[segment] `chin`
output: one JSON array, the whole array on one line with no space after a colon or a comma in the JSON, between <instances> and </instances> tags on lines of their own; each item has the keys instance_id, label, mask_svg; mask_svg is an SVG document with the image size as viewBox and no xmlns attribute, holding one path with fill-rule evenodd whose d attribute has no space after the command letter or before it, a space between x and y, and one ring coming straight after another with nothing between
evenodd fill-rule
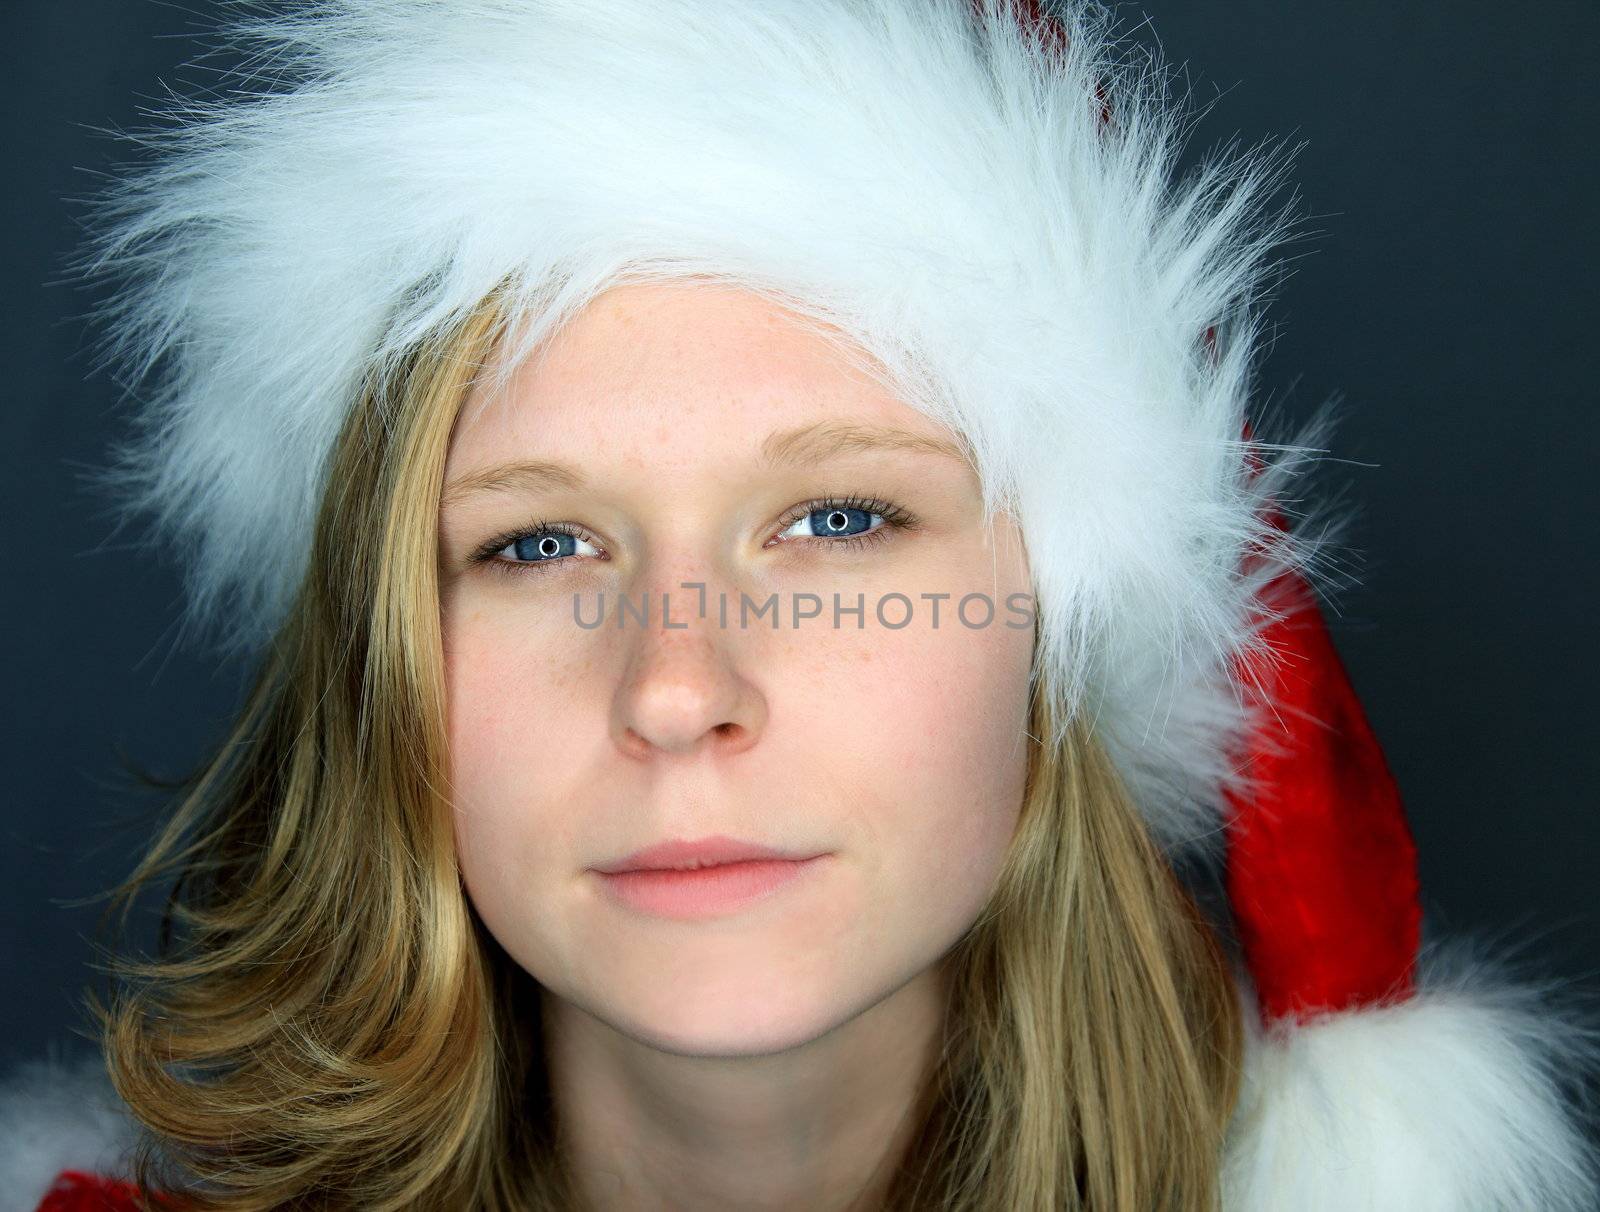
<instances>
[{"instance_id":1,"label":"chin","mask_svg":"<svg viewBox=\"0 0 1600 1212\"><path fill-rule=\"evenodd\" d=\"M836 991L816 990L816 997L806 996L810 991L757 975L751 982L723 982L716 988L686 988L656 987L598 1015L616 1030L652 1048L675 1055L729 1058L775 1054L811 1042L851 1018L855 1010L837 999Z\"/></svg>"}]
</instances>

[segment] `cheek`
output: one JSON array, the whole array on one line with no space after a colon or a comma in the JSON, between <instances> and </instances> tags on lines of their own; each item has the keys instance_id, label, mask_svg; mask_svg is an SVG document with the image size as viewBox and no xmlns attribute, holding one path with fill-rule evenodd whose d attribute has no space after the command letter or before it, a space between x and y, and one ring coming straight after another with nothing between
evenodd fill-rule
<instances>
[{"instance_id":1,"label":"cheek","mask_svg":"<svg viewBox=\"0 0 1600 1212\"><path fill-rule=\"evenodd\" d=\"M577 759L578 738L573 730L581 715L571 698L574 688L594 683L573 666L573 650L542 642L537 629L508 627L490 611L445 618L445 671L447 735L454 806L453 831L462 874L475 904L486 919L494 917L496 905L516 888L520 897L561 877L560 856L574 852L571 816L554 811L564 794L562 781Z\"/></svg>"},{"instance_id":2,"label":"cheek","mask_svg":"<svg viewBox=\"0 0 1600 1212\"><path fill-rule=\"evenodd\" d=\"M995 625L986 629L946 628L942 619L938 631L880 633L848 676L830 691L834 702L848 701L855 718L870 722L870 779L876 794L858 799L857 825L867 834L871 861L882 865L883 889L929 929L950 928L977 912L997 875L1019 815L1026 773L1027 685L1032 646L1031 632Z\"/></svg>"}]
</instances>

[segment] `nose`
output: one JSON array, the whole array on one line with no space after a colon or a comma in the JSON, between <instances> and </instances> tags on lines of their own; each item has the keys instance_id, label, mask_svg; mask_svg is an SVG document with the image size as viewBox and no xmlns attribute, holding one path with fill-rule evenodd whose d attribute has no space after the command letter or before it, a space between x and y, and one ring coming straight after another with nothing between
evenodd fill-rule
<instances>
[{"instance_id":1,"label":"nose","mask_svg":"<svg viewBox=\"0 0 1600 1212\"><path fill-rule=\"evenodd\" d=\"M726 755L744 751L758 739L768 712L763 694L736 668L734 633L715 630L714 622L682 617L674 595L671 628L662 628L659 604L653 603L657 615L646 624L629 617L625 625L632 633L633 652L617 693L612 730L617 745L628 755L642 759L660 753L686 755L710 752Z\"/></svg>"}]
</instances>

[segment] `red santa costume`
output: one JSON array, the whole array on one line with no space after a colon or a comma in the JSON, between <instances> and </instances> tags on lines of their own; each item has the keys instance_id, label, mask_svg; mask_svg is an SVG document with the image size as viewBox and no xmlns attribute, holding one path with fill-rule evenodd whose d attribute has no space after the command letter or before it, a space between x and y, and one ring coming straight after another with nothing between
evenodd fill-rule
<instances>
[{"instance_id":1,"label":"red santa costume","mask_svg":"<svg viewBox=\"0 0 1600 1212\"><path fill-rule=\"evenodd\" d=\"M117 465L127 501L188 553L192 616L241 653L272 633L302 573L329 453L362 379L507 281L526 318L551 313L634 267L752 282L819 304L892 372L907 401L970 438L991 508L1010 508L1024 525L1040 614L1039 678L1074 711L1090 711L1153 834L1180 870L1222 871L1248 1029L1243 1091L1222 1165L1227 1212L1594 1210L1600 1202L1592 1145L1561 1081L1591 1062L1591 1035L1573 1013L1456 943L1423 937L1413 846L1393 783L1325 632L1311 588L1318 547L1281 515L1286 483L1311 446L1256 443L1247 422L1265 259L1291 220L1267 207L1284 161L1268 150L1213 160L1174 180L1184 119L1157 65L1127 54L1095 7L959 0L334 0L229 27L278 82L266 95L191 107L103 200L85 268L124 276L106 320L114 353L153 382L144 425ZM42 1063L15 1075L0 1107L4 1208L133 1208L120 1176L133 1129L97 1068Z\"/></svg>"}]
</instances>

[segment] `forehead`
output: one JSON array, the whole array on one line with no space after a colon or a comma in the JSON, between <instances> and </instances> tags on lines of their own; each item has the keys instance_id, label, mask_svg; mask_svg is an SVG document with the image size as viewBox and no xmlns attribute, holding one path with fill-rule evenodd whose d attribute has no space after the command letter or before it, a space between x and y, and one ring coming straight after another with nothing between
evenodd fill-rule
<instances>
[{"instance_id":1,"label":"forehead","mask_svg":"<svg viewBox=\"0 0 1600 1212\"><path fill-rule=\"evenodd\" d=\"M720 284L677 282L620 285L600 294L553 336L541 356L525 359L498 391L476 386L465 400L451 445L452 467L476 466L515 448L629 446L645 450L711 443L730 452L758 453L764 437L811 422L836 421L891 427L936 439L951 437L946 429L903 402L839 346L848 345L858 359L867 356L840 334L831 339L811 330L793 313L756 293Z\"/></svg>"}]
</instances>

